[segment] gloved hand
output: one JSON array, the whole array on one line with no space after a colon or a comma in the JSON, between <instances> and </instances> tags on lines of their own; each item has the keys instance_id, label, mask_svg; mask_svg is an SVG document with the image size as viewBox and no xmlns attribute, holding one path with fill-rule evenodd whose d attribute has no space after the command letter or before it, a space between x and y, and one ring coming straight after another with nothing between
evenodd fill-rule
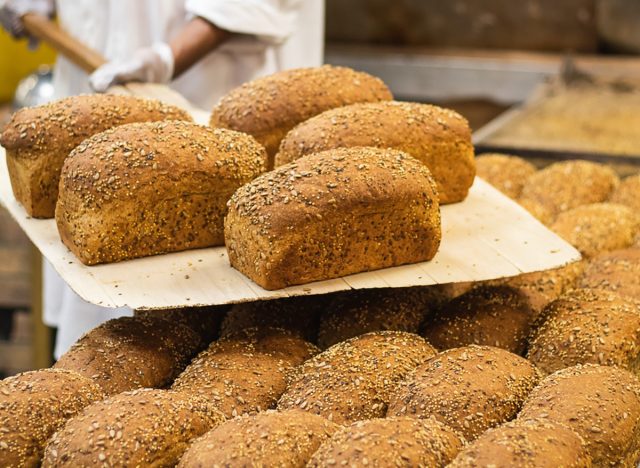
<instances>
[{"instance_id":1,"label":"gloved hand","mask_svg":"<svg viewBox=\"0 0 640 468\"><path fill-rule=\"evenodd\" d=\"M28 35L24 27L21 17L27 13L36 13L51 19L55 12L55 7L54 0L0 0L0 23L5 30L13 37L17 39L25 37L29 37L29 48L34 49L38 43L37 39Z\"/></svg>"},{"instance_id":2,"label":"gloved hand","mask_svg":"<svg viewBox=\"0 0 640 468\"><path fill-rule=\"evenodd\" d=\"M170 46L165 43L156 43L152 47L140 49L134 53L130 59L125 60L108 62L96 70L89 78L90 85L96 92L104 92L111 86L133 81L157 83L167 83L171 80L174 70L174 57Z\"/></svg>"}]
</instances>

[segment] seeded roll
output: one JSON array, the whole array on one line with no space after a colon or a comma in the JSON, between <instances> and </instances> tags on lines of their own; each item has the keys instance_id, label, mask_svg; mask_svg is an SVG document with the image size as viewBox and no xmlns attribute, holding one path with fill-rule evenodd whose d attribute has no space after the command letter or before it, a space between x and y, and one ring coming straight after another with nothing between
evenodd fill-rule
<instances>
[{"instance_id":1,"label":"seeded roll","mask_svg":"<svg viewBox=\"0 0 640 468\"><path fill-rule=\"evenodd\" d=\"M212 127L228 128L252 135L265 147L270 158L268 168L273 169L273 159L283 138L295 125L327 110L355 103L385 101L393 98L388 88L379 78L344 67L327 66L293 69L283 71L245 83L224 96L213 110L210 121Z\"/></svg>"},{"instance_id":2,"label":"seeded roll","mask_svg":"<svg viewBox=\"0 0 640 468\"><path fill-rule=\"evenodd\" d=\"M527 178L537 171L536 167L524 159L517 156L494 153L485 153L476 158L476 165L477 175L488 182L509 197L513 199L517 199L521 193Z\"/></svg>"},{"instance_id":3,"label":"seeded roll","mask_svg":"<svg viewBox=\"0 0 640 468\"><path fill-rule=\"evenodd\" d=\"M21 109L14 114L0 137L0 143L7 151L7 163L13 191L16 198L24 207L28 215L38 218L53 218L57 199L60 176L64 161L73 148L89 137L113 127L129 123L169 120L192 121L186 111L159 101L119 95L96 94L75 96L59 100L40 106Z\"/></svg>"},{"instance_id":4,"label":"seeded roll","mask_svg":"<svg viewBox=\"0 0 640 468\"><path fill-rule=\"evenodd\" d=\"M159 310L134 310L134 316L156 318L160 318L178 323L186 326L199 335L203 343L210 343L218 334L222 320L230 307L226 305L216 306L188 307L182 308Z\"/></svg>"},{"instance_id":5,"label":"seeded roll","mask_svg":"<svg viewBox=\"0 0 640 468\"><path fill-rule=\"evenodd\" d=\"M567 426L583 438L594 466L602 467L611 466L635 467L640 460L640 380L628 371L613 367L588 364L575 366L558 371L545 378L530 394L519 415L519 419L542 419Z\"/></svg>"},{"instance_id":6,"label":"seeded roll","mask_svg":"<svg viewBox=\"0 0 640 468\"><path fill-rule=\"evenodd\" d=\"M387 416L406 416L418 418L426 418L432 416L461 434L470 442L486 430L514 418L528 394L540 380L540 373L530 361L504 350L492 347L471 345L442 352L419 366L401 382L391 396Z\"/></svg>"},{"instance_id":7,"label":"seeded roll","mask_svg":"<svg viewBox=\"0 0 640 468\"><path fill-rule=\"evenodd\" d=\"M198 439L191 445L182 458L178 466L182 468L202 468L214 466L253 466L304 467L321 444L332 436L339 426L319 416L298 410L290 410L282 412L268 411L236 418L225 422Z\"/></svg>"},{"instance_id":8,"label":"seeded roll","mask_svg":"<svg viewBox=\"0 0 640 468\"><path fill-rule=\"evenodd\" d=\"M301 123L288 133L281 143L279 151L275 158L276 166L287 164L307 155L342 147L367 147L392 148L410 154L428 167L435 179L441 204L460 202L466 198L475 176L474 149L471 140L471 130L467 121L454 111L427 104L389 101L391 102L361 103L329 110Z\"/></svg>"},{"instance_id":9,"label":"seeded roll","mask_svg":"<svg viewBox=\"0 0 640 468\"><path fill-rule=\"evenodd\" d=\"M430 260L435 254L440 244L441 234L439 203L435 184L428 169L417 160L400 151L372 148L341 148L308 156L263 175L242 187L231 198L225 224L225 240L231 265L265 289L272 290L294 285L344 276L359 272Z\"/></svg>"},{"instance_id":10,"label":"seeded roll","mask_svg":"<svg viewBox=\"0 0 640 468\"><path fill-rule=\"evenodd\" d=\"M296 367L318 352L317 348L296 335L281 329L253 328L225 337L211 344L208 349L199 354L171 386L175 390L198 395L207 399L228 418L248 413L253 413L272 408L285 390L287 381Z\"/></svg>"},{"instance_id":11,"label":"seeded roll","mask_svg":"<svg viewBox=\"0 0 640 468\"><path fill-rule=\"evenodd\" d=\"M539 205L535 211L548 212L540 217L552 220L560 213L576 207L605 201L619 182L619 178L612 169L605 165L581 160L573 160L555 163L531 175L524 184L519 200L526 204Z\"/></svg>"},{"instance_id":12,"label":"seeded roll","mask_svg":"<svg viewBox=\"0 0 640 468\"><path fill-rule=\"evenodd\" d=\"M632 209L637 213L640 212L640 174L639 174L625 178L611 194L609 200L611 203L615 203L625 205Z\"/></svg>"},{"instance_id":13,"label":"seeded roll","mask_svg":"<svg viewBox=\"0 0 640 468\"><path fill-rule=\"evenodd\" d=\"M309 462L308 467L344 466L401 467L420 466L437 468L446 466L464 445L464 439L448 427L432 418L420 420L409 418L385 418L356 422L339 430L327 441L322 444Z\"/></svg>"},{"instance_id":14,"label":"seeded roll","mask_svg":"<svg viewBox=\"0 0 640 468\"><path fill-rule=\"evenodd\" d=\"M323 349L345 340L368 332L390 330L412 332L417 332L428 308L428 298L424 292L424 288L417 287L413 288L389 288L354 290L336 294L320 317L320 322L318 336L318 345Z\"/></svg>"},{"instance_id":15,"label":"seeded roll","mask_svg":"<svg viewBox=\"0 0 640 468\"><path fill-rule=\"evenodd\" d=\"M40 466L46 443L56 430L63 426L66 420L90 404L103 399L104 395L100 388L89 379L71 371L52 369L43 369L16 375L0 381L0 461L2 466L33 467Z\"/></svg>"},{"instance_id":16,"label":"seeded roll","mask_svg":"<svg viewBox=\"0 0 640 468\"><path fill-rule=\"evenodd\" d=\"M598 255L589 261L582 276L578 280L578 287L583 288L596 288L609 290L636 300L640 300L640 245L636 247L624 249Z\"/></svg>"},{"instance_id":17,"label":"seeded roll","mask_svg":"<svg viewBox=\"0 0 640 468\"><path fill-rule=\"evenodd\" d=\"M640 227L640 216L627 206L608 203L600 203L577 207L560 214L551 226L551 230L563 238L579 250L583 256L589 258L601 253L624 248L631 246Z\"/></svg>"},{"instance_id":18,"label":"seeded roll","mask_svg":"<svg viewBox=\"0 0 640 468\"><path fill-rule=\"evenodd\" d=\"M537 420L515 420L489 430L461 451L449 466L451 468L473 468L482 467L509 468L513 467L532 468L553 468L557 467L572 468L591 468L592 464L584 441L580 436L564 425L539 419Z\"/></svg>"},{"instance_id":19,"label":"seeded roll","mask_svg":"<svg viewBox=\"0 0 640 468\"><path fill-rule=\"evenodd\" d=\"M173 466L178 462L191 440L203 434L224 421L224 416L202 398L171 391L152 389L140 389L130 392L125 392L89 406L72 418L51 439L44 454L43 467L118 466Z\"/></svg>"},{"instance_id":20,"label":"seeded roll","mask_svg":"<svg viewBox=\"0 0 640 468\"><path fill-rule=\"evenodd\" d=\"M442 350L474 344L496 346L520 355L524 352L530 330L535 318L535 314L526 296L517 290L506 286L480 286L456 298L430 316L423 326L422 335L436 348Z\"/></svg>"},{"instance_id":21,"label":"seeded roll","mask_svg":"<svg viewBox=\"0 0 640 468\"><path fill-rule=\"evenodd\" d=\"M578 364L590 363L616 366L640 373L640 303L625 298L611 291L594 289L572 290L546 307L542 314L542 324L534 331L529 347L527 357L543 371L549 373Z\"/></svg>"},{"instance_id":22,"label":"seeded roll","mask_svg":"<svg viewBox=\"0 0 640 468\"><path fill-rule=\"evenodd\" d=\"M308 360L298 368L291 382L278 402L277 409L282 410L298 408L311 413L320 415L339 424L344 424L364 419L384 416L391 393L398 381L409 371L425 360L435 355L436 351L423 338L410 333L389 331L367 333L337 344Z\"/></svg>"},{"instance_id":23,"label":"seeded roll","mask_svg":"<svg viewBox=\"0 0 640 468\"><path fill-rule=\"evenodd\" d=\"M162 387L170 383L183 370L190 360L205 344L197 334L186 326L157 317L122 317L103 323L83 336L55 363L54 368L72 370L95 381L108 396L125 391L143 387Z\"/></svg>"}]
</instances>

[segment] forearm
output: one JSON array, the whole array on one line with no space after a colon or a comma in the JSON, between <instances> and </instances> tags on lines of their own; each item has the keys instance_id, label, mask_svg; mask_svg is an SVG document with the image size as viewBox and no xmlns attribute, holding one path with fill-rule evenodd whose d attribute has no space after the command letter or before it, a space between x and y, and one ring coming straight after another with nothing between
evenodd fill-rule
<instances>
[{"instance_id":1,"label":"forearm","mask_svg":"<svg viewBox=\"0 0 640 468\"><path fill-rule=\"evenodd\" d=\"M175 38L171 40L169 44L174 56L174 69L173 78L178 77L206 55L215 49L229 37L230 33L199 17L196 17L185 26Z\"/></svg>"}]
</instances>

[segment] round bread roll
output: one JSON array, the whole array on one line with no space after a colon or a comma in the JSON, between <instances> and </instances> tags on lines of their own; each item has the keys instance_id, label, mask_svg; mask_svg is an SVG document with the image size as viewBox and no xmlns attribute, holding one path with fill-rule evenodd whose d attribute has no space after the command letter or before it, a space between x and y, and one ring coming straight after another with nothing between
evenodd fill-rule
<instances>
[{"instance_id":1,"label":"round bread roll","mask_svg":"<svg viewBox=\"0 0 640 468\"><path fill-rule=\"evenodd\" d=\"M626 296L640 301L640 246L632 248L619 250L598 255L589 261L583 274L578 281L578 287L583 288L590 288L605 289L614 291L620 295Z\"/></svg>"},{"instance_id":2,"label":"round bread roll","mask_svg":"<svg viewBox=\"0 0 640 468\"><path fill-rule=\"evenodd\" d=\"M549 305L542 314L543 322L534 332L530 342L527 357L543 371L549 373L578 364L591 363L616 366L640 373L640 304L610 291L593 289L572 290Z\"/></svg>"},{"instance_id":3,"label":"round bread roll","mask_svg":"<svg viewBox=\"0 0 640 468\"><path fill-rule=\"evenodd\" d=\"M91 265L224 244L223 220L227 210L227 202L237 189L263 172L266 156L264 149L249 135L222 129L213 129L188 122L170 121L123 125L93 136L74 149L66 159L61 173L59 197L56 208L56 221L62 241L84 264Z\"/></svg>"},{"instance_id":4,"label":"round bread roll","mask_svg":"<svg viewBox=\"0 0 640 468\"><path fill-rule=\"evenodd\" d=\"M509 468L513 467L528 468L554 468L558 467L573 468L591 468L592 464L583 439L569 428L561 424L547 421L543 419L531 420L523 420L519 419L488 430L472 443L463 449L449 466L451 468L473 468L482 467Z\"/></svg>"},{"instance_id":5,"label":"round bread roll","mask_svg":"<svg viewBox=\"0 0 640 468\"><path fill-rule=\"evenodd\" d=\"M535 218L543 224L547 226L551 225L553 223L555 216L554 212L549 208L545 207L542 203L532 199L526 199L520 198L515 201L525 209Z\"/></svg>"},{"instance_id":6,"label":"round bread roll","mask_svg":"<svg viewBox=\"0 0 640 468\"><path fill-rule=\"evenodd\" d=\"M496 346L520 355L524 352L531 325L536 317L526 296L514 288L506 286L479 286L453 300L429 317L423 327L423 336L436 348L442 350L474 344Z\"/></svg>"},{"instance_id":7,"label":"round bread roll","mask_svg":"<svg viewBox=\"0 0 640 468\"><path fill-rule=\"evenodd\" d=\"M476 165L477 175L488 182L509 197L516 200L521 195L526 179L537 171L536 167L521 157L511 155L494 153L485 153L476 158Z\"/></svg>"},{"instance_id":8,"label":"round bread roll","mask_svg":"<svg viewBox=\"0 0 640 468\"><path fill-rule=\"evenodd\" d=\"M121 317L104 323L90 331L81 338L55 363L54 368L72 370L95 381L108 396L125 391L143 387L162 387L170 383L204 345L200 337L186 326L157 317Z\"/></svg>"},{"instance_id":9,"label":"round bread roll","mask_svg":"<svg viewBox=\"0 0 640 468\"><path fill-rule=\"evenodd\" d=\"M487 429L498 425L515 417L526 397L539 381L540 374L533 364L521 357L499 348L472 345L442 352L419 366L404 379L392 395L386 416L408 416L422 418L432 416L460 433L470 442Z\"/></svg>"},{"instance_id":10,"label":"round bread roll","mask_svg":"<svg viewBox=\"0 0 640 468\"><path fill-rule=\"evenodd\" d=\"M337 344L307 361L296 370L296 374L278 402L278 410L297 408L320 415L339 424L343 424L359 420L384 416L391 392L397 383L406 373L425 360L435 355L436 351L421 337L410 333L390 331L368 333Z\"/></svg>"},{"instance_id":11,"label":"round bread roll","mask_svg":"<svg viewBox=\"0 0 640 468\"><path fill-rule=\"evenodd\" d=\"M0 137L0 143L7 151L7 164L15 197L23 205L30 216L38 218L53 218L58 194L60 175L64 161L71 151L85 139L110 128L129 123L171 120L191 121L189 114L183 110L156 100L149 100L131 96L104 94L70 96L41 106L20 109L14 114Z\"/></svg>"},{"instance_id":12,"label":"round bread roll","mask_svg":"<svg viewBox=\"0 0 640 468\"><path fill-rule=\"evenodd\" d=\"M317 348L299 337L284 330L260 328L246 330L212 343L207 350L201 352L175 381L172 388L176 390L196 394L206 398L227 417L234 417L242 414L265 410L274 406L286 387L287 381L295 366L299 365L317 352Z\"/></svg>"},{"instance_id":13,"label":"round bread roll","mask_svg":"<svg viewBox=\"0 0 640 468\"><path fill-rule=\"evenodd\" d=\"M541 418L550 422L562 424L570 428L584 439L593 462L593 466L618 466L635 467L640 460L640 380L628 371L613 367L588 364L575 366L558 371L545 378L530 394L518 417L523 420Z\"/></svg>"},{"instance_id":14,"label":"round bread roll","mask_svg":"<svg viewBox=\"0 0 640 468\"><path fill-rule=\"evenodd\" d=\"M318 345L323 349L345 340L368 332L388 330L403 331L416 333L424 317L428 306L423 292L424 288L389 288L354 290L335 295L321 316L318 335Z\"/></svg>"},{"instance_id":15,"label":"round bread roll","mask_svg":"<svg viewBox=\"0 0 640 468\"><path fill-rule=\"evenodd\" d=\"M392 100L392 94L382 80L365 73L356 71L349 68L326 65L320 67L285 70L244 84L225 95L213 110L210 121L211 127L220 127L240 131L252 135L265 147L270 158L268 169L273 169L273 158L277 151L281 141L294 126L326 110L355 103Z\"/></svg>"},{"instance_id":16,"label":"round bread roll","mask_svg":"<svg viewBox=\"0 0 640 468\"><path fill-rule=\"evenodd\" d=\"M419 420L412 418L384 418L356 422L337 431L330 439L323 443L308 463L307 467L345 466L398 467L406 466L445 467L463 447L464 439L448 427L433 418Z\"/></svg>"},{"instance_id":17,"label":"round bread roll","mask_svg":"<svg viewBox=\"0 0 640 468\"><path fill-rule=\"evenodd\" d=\"M89 406L68 421L52 438L46 448L42 467L115 466L174 466L183 454L191 440L203 434L224 421L224 416L202 398L167 390L141 389L117 395Z\"/></svg>"},{"instance_id":18,"label":"round bread roll","mask_svg":"<svg viewBox=\"0 0 640 468\"><path fill-rule=\"evenodd\" d=\"M542 205L541 210L548 211L551 218L555 218L558 214L578 206L601 202L605 201L619 182L619 178L612 169L605 165L581 160L574 160L554 163L530 176L525 183L519 201L526 200Z\"/></svg>"},{"instance_id":19,"label":"round bread roll","mask_svg":"<svg viewBox=\"0 0 640 468\"><path fill-rule=\"evenodd\" d=\"M611 194L609 200L611 203L615 203L625 205L633 209L636 213L640 212L640 174L639 174L625 178Z\"/></svg>"},{"instance_id":20,"label":"round bread roll","mask_svg":"<svg viewBox=\"0 0 640 468\"><path fill-rule=\"evenodd\" d=\"M563 238L575 247L587 258L592 257L600 253L623 248L631 246L640 227L640 217L632 209L625 206L609 203L601 203L577 207L560 214L551 226L551 230Z\"/></svg>"},{"instance_id":21,"label":"round bread roll","mask_svg":"<svg viewBox=\"0 0 640 468\"><path fill-rule=\"evenodd\" d=\"M290 410L282 412L268 411L236 418L225 422L198 439L191 445L177 465L181 468L202 468L214 466L252 466L303 467L322 443L329 439L339 426L319 416L299 410Z\"/></svg>"},{"instance_id":22,"label":"round bread roll","mask_svg":"<svg viewBox=\"0 0 640 468\"><path fill-rule=\"evenodd\" d=\"M55 369L44 369L16 375L0 381L0 465L5 466L28 467L39 467L47 441L67 420L88 405L102 399L104 395L100 388L89 379L71 371Z\"/></svg>"},{"instance_id":23,"label":"round bread roll","mask_svg":"<svg viewBox=\"0 0 640 468\"><path fill-rule=\"evenodd\" d=\"M467 121L455 111L426 104L392 101L354 104L329 110L301 123L291 130L282 141L274 162L276 166L290 163L306 155L342 147L372 147L397 149L411 155L426 165L436 180L440 204L455 203L465 199L475 176L474 149L471 140L471 130Z\"/></svg>"}]
</instances>

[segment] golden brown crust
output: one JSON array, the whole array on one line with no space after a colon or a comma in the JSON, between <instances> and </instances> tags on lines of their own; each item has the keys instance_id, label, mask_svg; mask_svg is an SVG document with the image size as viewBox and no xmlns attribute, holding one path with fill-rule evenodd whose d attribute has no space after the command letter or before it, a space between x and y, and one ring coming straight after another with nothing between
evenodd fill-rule
<instances>
[{"instance_id":1,"label":"golden brown crust","mask_svg":"<svg viewBox=\"0 0 640 468\"><path fill-rule=\"evenodd\" d=\"M416 334L429 306L422 287L412 288L391 288L352 290L336 294L320 318L318 337L318 346L323 349L345 340L368 332L390 330L411 332Z\"/></svg>"},{"instance_id":2,"label":"golden brown crust","mask_svg":"<svg viewBox=\"0 0 640 468\"><path fill-rule=\"evenodd\" d=\"M640 459L640 380L628 371L612 367L588 364L568 368L558 371L544 379L537 388L532 391L519 414L519 419L528 419L541 418L550 422L564 424L583 438L586 444L594 466L612 466L635 467Z\"/></svg>"},{"instance_id":3,"label":"golden brown crust","mask_svg":"<svg viewBox=\"0 0 640 468\"><path fill-rule=\"evenodd\" d=\"M298 410L289 410L284 412L268 411L240 417L227 421L195 441L182 458L178 466L182 468L189 468L219 466L255 466L304 467L321 443L329 439L339 426L319 416Z\"/></svg>"},{"instance_id":4,"label":"golden brown crust","mask_svg":"<svg viewBox=\"0 0 640 468\"><path fill-rule=\"evenodd\" d=\"M605 165L581 160L572 160L552 164L530 176L524 186L519 201L539 205L541 210L548 213L541 217L553 219L560 213L579 206L605 201L619 182L619 178L612 169Z\"/></svg>"},{"instance_id":5,"label":"golden brown crust","mask_svg":"<svg viewBox=\"0 0 640 468\"><path fill-rule=\"evenodd\" d=\"M159 317L121 317L107 322L93 329L77 341L55 364L55 368L72 370L95 381L108 396L125 391L143 387L162 387L170 383L187 364L193 355L201 349L204 344L195 332L183 325L165 320Z\"/></svg>"},{"instance_id":6,"label":"golden brown crust","mask_svg":"<svg viewBox=\"0 0 640 468\"><path fill-rule=\"evenodd\" d=\"M58 184L63 163L70 151L88 137L113 127L127 123L166 120L192 120L186 111L157 101L128 96L97 94L70 97L40 106L22 109L16 112L0 137L0 144L7 149L7 161L15 197L23 205L30 216L41 218L53 218L58 193Z\"/></svg>"},{"instance_id":7,"label":"golden brown crust","mask_svg":"<svg viewBox=\"0 0 640 468\"><path fill-rule=\"evenodd\" d=\"M609 202L625 205L633 209L636 213L640 212L640 174L639 174L625 178L611 194L609 198Z\"/></svg>"},{"instance_id":8,"label":"golden brown crust","mask_svg":"<svg viewBox=\"0 0 640 468\"><path fill-rule=\"evenodd\" d=\"M0 381L0 462L2 466L33 467L39 466L47 440L71 417L88 405L102 399L104 395L98 386L89 379L71 371L56 369L43 369L16 375Z\"/></svg>"},{"instance_id":9,"label":"golden brown crust","mask_svg":"<svg viewBox=\"0 0 640 468\"><path fill-rule=\"evenodd\" d=\"M56 220L63 243L85 264L107 263L156 254L224 244L223 219L226 213L226 203L236 189L264 171L265 155L263 148L250 136L224 129L213 129L188 122L170 121L124 125L93 136L76 147L65 160L60 183L60 192L56 210Z\"/></svg>"},{"instance_id":10,"label":"golden brown crust","mask_svg":"<svg viewBox=\"0 0 640 468\"><path fill-rule=\"evenodd\" d=\"M323 443L310 461L307 467L344 466L369 466L373 467L412 466L443 468L453 459L464 444L464 439L448 427L433 418L419 420L412 418L387 418L359 421L339 430L327 441Z\"/></svg>"},{"instance_id":11,"label":"golden brown crust","mask_svg":"<svg viewBox=\"0 0 640 468\"><path fill-rule=\"evenodd\" d=\"M211 127L222 127L244 132L254 136L265 147L270 158L269 170L273 168L273 157L276 153L281 140L297 124L330 109L360 102L374 102L392 100L392 95L388 88L379 78L344 67L326 65L321 67L293 69L280 72L248 82L233 90L223 97L212 112L210 123Z\"/></svg>"},{"instance_id":12,"label":"golden brown crust","mask_svg":"<svg viewBox=\"0 0 640 468\"><path fill-rule=\"evenodd\" d=\"M476 157L476 165L477 175L489 183L509 197L513 199L517 199L521 193L527 178L537 171L536 167L521 157L511 155L495 153L486 153Z\"/></svg>"},{"instance_id":13,"label":"golden brown crust","mask_svg":"<svg viewBox=\"0 0 640 468\"><path fill-rule=\"evenodd\" d=\"M428 169L415 159L402 152L372 148L340 148L306 157L265 174L239 189L229 201L229 212L225 220L225 240L231 265L266 289L277 289L292 285L344 276L354 273L427 260L434 256L439 246L441 234L439 205L435 185Z\"/></svg>"},{"instance_id":14,"label":"golden brown crust","mask_svg":"<svg viewBox=\"0 0 640 468\"><path fill-rule=\"evenodd\" d=\"M473 344L495 346L521 355L524 351L531 326L536 316L526 296L517 290L506 286L479 286L453 300L425 321L422 334L432 345L441 350L459 347Z\"/></svg>"},{"instance_id":15,"label":"golden brown crust","mask_svg":"<svg viewBox=\"0 0 640 468\"><path fill-rule=\"evenodd\" d=\"M577 286L581 288L591 288L604 289L616 292L620 295L629 297L640 301L640 245L636 247L601 254L591 259L588 263L583 274L578 281Z\"/></svg>"},{"instance_id":16,"label":"golden brown crust","mask_svg":"<svg viewBox=\"0 0 640 468\"><path fill-rule=\"evenodd\" d=\"M130 392L125 392L89 406L70 420L52 437L46 449L42 467L117 466L144 466L155 467L174 466L183 454L191 440L203 434L224 421L224 416L202 398L173 391L150 389L140 389Z\"/></svg>"},{"instance_id":17,"label":"golden brown crust","mask_svg":"<svg viewBox=\"0 0 640 468\"><path fill-rule=\"evenodd\" d=\"M337 344L307 361L298 368L295 376L278 402L278 410L297 408L323 416L339 424L384 416L391 391L399 380L409 371L423 361L435 355L436 351L423 338L410 333L390 331L368 333Z\"/></svg>"},{"instance_id":18,"label":"golden brown crust","mask_svg":"<svg viewBox=\"0 0 640 468\"><path fill-rule=\"evenodd\" d=\"M542 314L543 322L533 333L528 352L527 357L543 371L549 373L578 364L590 363L617 366L636 372L640 372L640 304L610 291L594 289L582 289L569 292L547 306Z\"/></svg>"},{"instance_id":19,"label":"golden brown crust","mask_svg":"<svg viewBox=\"0 0 640 468\"><path fill-rule=\"evenodd\" d=\"M471 468L492 466L496 468L509 468L513 467L530 468L590 468L592 464L583 439L566 426L541 419L535 420L515 420L489 430L483 434L471 444L463 449L449 466L451 468Z\"/></svg>"},{"instance_id":20,"label":"golden brown crust","mask_svg":"<svg viewBox=\"0 0 640 468\"><path fill-rule=\"evenodd\" d=\"M516 200L520 206L521 206L531 214L535 218L540 222L546 226L550 225L554 222L555 215L552 210L541 203L533 199L526 199L520 198Z\"/></svg>"},{"instance_id":21,"label":"golden brown crust","mask_svg":"<svg viewBox=\"0 0 640 468\"><path fill-rule=\"evenodd\" d=\"M631 246L640 227L640 216L627 206L608 203L600 203L580 206L559 214L555 221L551 226L551 230L563 238L579 250L583 256L589 258L601 253L624 248Z\"/></svg>"},{"instance_id":22,"label":"golden brown crust","mask_svg":"<svg viewBox=\"0 0 640 468\"><path fill-rule=\"evenodd\" d=\"M134 316L138 317L162 318L188 327L201 337L203 343L207 344L217 337L221 322L229 308L229 305L219 305L215 306L187 307L182 308L158 310L134 310Z\"/></svg>"},{"instance_id":23,"label":"golden brown crust","mask_svg":"<svg viewBox=\"0 0 640 468\"><path fill-rule=\"evenodd\" d=\"M533 389L540 379L539 371L528 360L498 348L473 345L444 351L418 367L403 380L393 394L388 409L387 416L408 416L422 418L432 416L460 433L469 441L473 440L486 430L511 419L516 415L529 392Z\"/></svg>"},{"instance_id":24,"label":"golden brown crust","mask_svg":"<svg viewBox=\"0 0 640 468\"><path fill-rule=\"evenodd\" d=\"M408 153L426 165L435 179L441 204L463 201L475 177L474 149L471 140L471 131L467 121L457 113L451 110L425 104L392 101L384 102L356 104L329 110L301 123L288 133L281 143L279 151L275 158L276 167L296 160L307 155L341 147L366 147L391 148Z\"/></svg>"}]
</instances>

